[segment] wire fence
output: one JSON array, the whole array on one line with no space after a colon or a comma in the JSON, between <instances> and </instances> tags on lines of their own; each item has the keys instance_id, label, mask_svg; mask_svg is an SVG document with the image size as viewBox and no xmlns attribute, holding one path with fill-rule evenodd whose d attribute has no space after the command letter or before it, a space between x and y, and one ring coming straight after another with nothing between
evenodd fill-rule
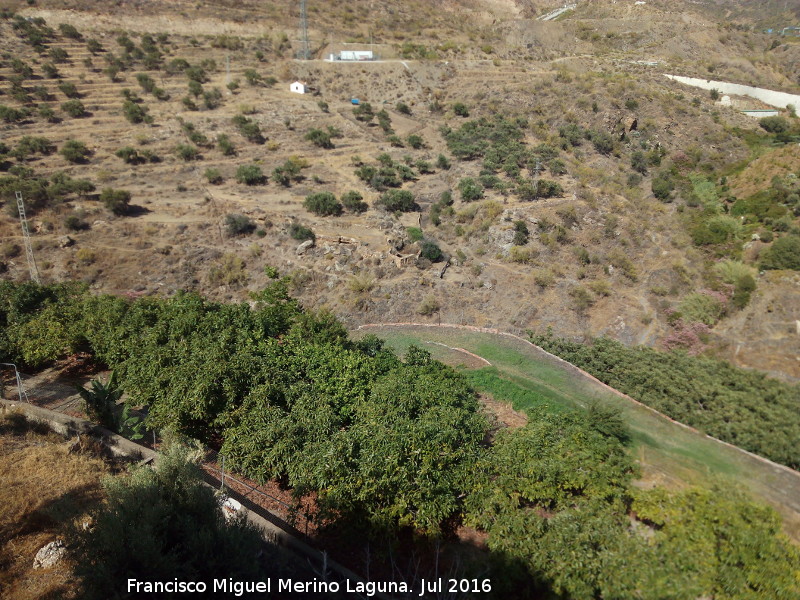
<instances>
[{"instance_id":1,"label":"wire fence","mask_svg":"<svg viewBox=\"0 0 800 600\"><path fill-rule=\"evenodd\" d=\"M205 471L214 478L220 489L234 491L240 496L249 500L264 511L271 513L279 517L289 525L291 529L290 533L299 534L307 538L316 528L310 510L299 501L287 502L286 497L280 498L270 493L257 483L225 469L224 462L224 456L210 450L210 459L203 462L202 466ZM262 511L256 511L263 516ZM278 523L283 528L283 524Z\"/></svg>"}]
</instances>

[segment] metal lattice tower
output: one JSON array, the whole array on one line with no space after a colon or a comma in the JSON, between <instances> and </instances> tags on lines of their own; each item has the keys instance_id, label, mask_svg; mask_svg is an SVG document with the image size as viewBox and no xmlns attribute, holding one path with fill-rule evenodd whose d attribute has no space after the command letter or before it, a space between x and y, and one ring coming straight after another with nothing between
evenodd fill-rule
<instances>
[{"instance_id":1,"label":"metal lattice tower","mask_svg":"<svg viewBox=\"0 0 800 600\"><path fill-rule=\"evenodd\" d=\"M307 14L306 5L306 0L300 0L300 23L302 39L302 45L301 58L304 60L310 60L310 55L308 32Z\"/></svg>"},{"instance_id":2,"label":"metal lattice tower","mask_svg":"<svg viewBox=\"0 0 800 600\"><path fill-rule=\"evenodd\" d=\"M16 191L16 196L17 206L19 214L26 252L26 256L30 273L31 280L38 284L41 283L37 266L34 257L24 205L22 194L20 191Z\"/></svg>"}]
</instances>

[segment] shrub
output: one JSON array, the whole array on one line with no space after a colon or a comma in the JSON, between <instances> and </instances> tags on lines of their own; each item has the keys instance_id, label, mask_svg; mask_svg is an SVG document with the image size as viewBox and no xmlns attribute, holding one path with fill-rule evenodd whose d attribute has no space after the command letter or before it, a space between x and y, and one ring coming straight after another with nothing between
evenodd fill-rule
<instances>
[{"instance_id":1,"label":"shrub","mask_svg":"<svg viewBox=\"0 0 800 600\"><path fill-rule=\"evenodd\" d=\"M120 216L125 215L128 211L131 196L130 192L123 190L115 190L111 188L105 188L100 195L100 200L105 206L109 210L114 214Z\"/></svg>"},{"instance_id":2,"label":"shrub","mask_svg":"<svg viewBox=\"0 0 800 600\"><path fill-rule=\"evenodd\" d=\"M259 124L241 115L238 115L232 118L233 123L237 126L241 134L249 141L258 144L264 143L265 139L261 132Z\"/></svg>"},{"instance_id":3,"label":"shrub","mask_svg":"<svg viewBox=\"0 0 800 600\"><path fill-rule=\"evenodd\" d=\"M123 113L126 119L133 124L143 123L153 123L153 118L148 113L148 109L142 105L127 98L123 104Z\"/></svg>"},{"instance_id":4,"label":"shrub","mask_svg":"<svg viewBox=\"0 0 800 600\"><path fill-rule=\"evenodd\" d=\"M65 23L60 23L59 28L60 32L66 37L77 40L81 40L82 36L80 33L73 25Z\"/></svg>"},{"instance_id":5,"label":"shrub","mask_svg":"<svg viewBox=\"0 0 800 600\"><path fill-rule=\"evenodd\" d=\"M439 303L433 295L427 295L421 302L417 309L418 313L424 316L429 316L438 312L441 308Z\"/></svg>"},{"instance_id":6,"label":"shrub","mask_svg":"<svg viewBox=\"0 0 800 600\"><path fill-rule=\"evenodd\" d=\"M11 62L11 66L14 72L19 75L23 79L29 79L33 76L33 71L31 67L25 62L18 58L13 58Z\"/></svg>"},{"instance_id":7,"label":"shrub","mask_svg":"<svg viewBox=\"0 0 800 600\"><path fill-rule=\"evenodd\" d=\"M800 270L800 236L794 235L789 235L777 239L767 250L762 253L760 267L766 270L785 269Z\"/></svg>"},{"instance_id":8,"label":"shrub","mask_svg":"<svg viewBox=\"0 0 800 600\"><path fill-rule=\"evenodd\" d=\"M443 170L449 170L451 166L449 159L443 154L439 154L436 163L436 167Z\"/></svg>"},{"instance_id":9,"label":"shrub","mask_svg":"<svg viewBox=\"0 0 800 600\"><path fill-rule=\"evenodd\" d=\"M80 118L86 116L86 112L84 104L80 100L74 99L65 102L61 104L61 109L70 116L74 118Z\"/></svg>"},{"instance_id":10,"label":"shrub","mask_svg":"<svg viewBox=\"0 0 800 600\"><path fill-rule=\"evenodd\" d=\"M244 71L243 75L250 86L256 86L264 82L263 81L261 76L255 69L249 68Z\"/></svg>"},{"instance_id":11,"label":"shrub","mask_svg":"<svg viewBox=\"0 0 800 600\"><path fill-rule=\"evenodd\" d=\"M223 183L223 177L219 169L213 168L209 168L205 171L204 175L209 183L216 185Z\"/></svg>"},{"instance_id":12,"label":"shrub","mask_svg":"<svg viewBox=\"0 0 800 600\"><path fill-rule=\"evenodd\" d=\"M420 253L420 258L429 260L431 262L438 262L444 259L444 255L439 246L434 242L430 240L426 240L422 242Z\"/></svg>"},{"instance_id":13,"label":"shrub","mask_svg":"<svg viewBox=\"0 0 800 600\"><path fill-rule=\"evenodd\" d=\"M712 295L704 293L693 293L686 296L681 302L679 306L679 311L684 320L688 322L699 322L711 327L716 324L726 311L726 304L716 297Z\"/></svg>"},{"instance_id":14,"label":"shrub","mask_svg":"<svg viewBox=\"0 0 800 600\"><path fill-rule=\"evenodd\" d=\"M27 111L23 109L18 109L0 104L0 119L8 123L16 123L25 119L28 115Z\"/></svg>"},{"instance_id":15,"label":"shrub","mask_svg":"<svg viewBox=\"0 0 800 600\"><path fill-rule=\"evenodd\" d=\"M190 66L184 70L184 73L190 81L194 81L200 83L205 83L209 80L205 70L200 66Z\"/></svg>"},{"instance_id":16,"label":"shrub","mask_svg":"<svg viewBox=\"0 0 800 600\"><path fill-rule=\"evenodd\" d=\"M70 231L82 231L88 229L89 225L85 219L81 215L77 214L70 214L65 218L64 222L64 226Z\"/></svg>"},{"instance_id":17,"label":"shrub","mask_svg":"<svg viewBox=\"0 0 800 600\"><path fill-rule=\"evenodd\" d=\"M554 176L563 175L567 173L566 165L562 159L554 158L548 162L548 168Z\"/></svg>"},{"instance_id":18,"label":"shrub","mask_svg":"<svg viewBox=\"0 0 800 600\"><path fill-rule=\"evenodd\" d=\"M472 178L464 178L459 181L458 187L462 200L466 202L469 202L481 199L484 195L484 188Z\"/></svg>"},{"instance_id":19,"label":"shrub","mask_svg":"<svg viewBox=\"0 0 800 600\"><path fill-rule=\"evenodd\" d=\"M512 262L523 264L529 264L536 254L528 247L513 245L509 250L509 257Z\"/></svg>"},{"instance_id":20,"label":"shrub","mask_svg":"<svg viewBox=\"0 0 800 600\"><path fill-rule=\"evenodd\" d=\"M705 219L690 231L693 241L697 245L703 245L722 244L738 238L742 232L742 226L741 221L737 218L726 215L718 215Z\"/></svg>"},{"instance_id":21,"label":"shrub","mask_svg":"<svg viewBox=\"0 0 800 600\"><path fill-rule=\"evenodd\" d=\"M375 115L373 108L370 103L366 102L359 105L353 109L353 113L356 119L360 121L368 123L374 119Z\"/></svg>"},{"instance_id":22,"label":"shrub","mask_svg":"<svg viewBox=\"0 0 800 600\"><path fill-rule=\"evenodd\" d=\"M626 182L628 187L632 188L636 188L641 184L642 180L642 175L638 173L629 174Z\"/></svg>"},{"instance_id":23,"label":"shrub","mask_svg":"<svg viewBox=\"0 0 800 600\"><path fill-rule=\"evenodd\" d=\"M602 131L589 131L589 136L596 150L602 154L608 154L613 150L614 146L613 139L609 133Z\"/></svg>"},{"instance_id":24,"label":"shrub","mask_svg":"<svg viewBox=\"0 0 800 600\"><path fill-rule=\"evenodd\" d=\"M70 82L61 82L58 86L59 90L68 98L79 98L80 94L77 89L74 83Z\"/></svg>"},{"instance_id":25,"label":"shrub","mask_svg":"<svg viewBox=\"0 0 800 600\"><path fill-rule=\"evenodd\" d=\"M409 146L414 149L419 149L424 147L425 145L424 139L421 136L414 134L407 136L407 141Z\"/></svg>"},{"instance_id":26,"label":"shrub","mask_svg":"<svg viewBox=\"0 0 800 600\"><path fill-rule=\"evenodd\" d=\"M61 148L60 153L67 161L74 163L82 163L86 162L91 154L91 152L84 143L76 140L67 140Z\"/></svg>"},{"instance_id":27,"label":"shrub","mask_svg":"<svg viewBox=\"0 0 800 600\"><path fill-rule=\"evenodd\" d=\"M308 166L305 160L292 156L282 165L277 167L273 170L272 177L273 181L285 186L289 186L292 181L300 181L304 178L301 173L302 169Z\"/></svg>"},{"instance_id":28,"label":"shrub","mask_svg":"<svg viewBox=\"0 0 800 600\"><path fill-rule=\"evenodd\" d=\"M424 237L421 229L417 227L407 227L406 230L410 240L413 242L417 242L423 240Z\"/></svg>"},{"instance_id":29,"label":"shrub","mask_svg":"<svg viewBox=\"0 0 800 600\"><path fill-rule=\"evenodd\" d=\"M188 88L189 94L197 98L203 94L203 87L199 82L194 80L190 80L188 84Z\"/></svg>"},{"instance_id":30,"label":"shrub","mask_svg":"<svg viewBox=\"0 0 800 600\"><path fill-rule=\"evenodd\" d=\"M351 190L342 195L340 200L345 209L349 212L359 214L365 212L368 208L367 203L363 201L363 197L359 192Z\"/></svg>"},{"instance_id":31,"label":"shrub","mask_svg":"<svg viewBox=\"0 0 800 600\"><path fill-rule=\"evenodd\" d=\"M465 103L459 102L453 103L453 110L455 115L467 118L469 115L469 111Z\"/></svg>"},{"instance_id":32,"label":"shrub","mask_svg":"<svg viewBox=\"0 0 800 600\"><path fill-rule=\"evenodd\" d=\"M327 113L329 112L329 107L328 103L320 99L317 103L318 106L322 112Z\"/></svg>"},{"instance_id":33,"label":"shrub","mask_svg":"<svg viewBox=\"0 0 800 600\"><path fill-rule=\"evenodd\" d=\"M521 220L514 221L514 230L515 232L513 240L513 244L516 246L523 246L527 244L529 240L529 231L525 221Z\"/></svg>"},{"instance_id":34,"label":"shrub","mask_svg":"<svg viewBox=\"0 0 800 600\"><path fill-rule=\"evenodd\" d=\"M115 153L116 156L122 159L125 163L130 164L139 164L145 161L144 157L139 154L138 150L132 147L129 146L118 149Z\"/></svg>"},{"instance_id":35,"label":"shrub","mask_svg":"<svg viewBox=\"0 0 800 600\"><path fill-rule=\"evenodd\" d=\"M367 273L361 273L355 275L348 281L347 286L349 290L358 293L365 293L371 291L374 287L376 279Z\"/></svg>"},{"instance_id":36,"label":"shrub","mask_svg":"<svg viewBox=\"0 0 800 600\"><path fill-rule=\"evenodd\" d=\"M599 296L606 297L610 296L612 292L612 286L607 280L603 279L599 279L589 283L588 286L595 294Z\"/></svg>"},{"instance_id":37,"label":"shrub","mask_svg":"<svg viewBox=\"0 0 800 600\"><path fill-rule=\"evenodd\" d=\"M232 577L243 580L257 580L266 577L257 557L263 551L260 536L256 529L240 517L229 521L223 514L213 490L203 485L200 470L191 457L189 450L173 445L161 454L155 469L143 466L135 469L128 475L108 479L104 483L107 500L93 517L93 527L76 534L77 543L76 558L77 569L85 587L83 597L92 600L112 597L120 588L120 583L125 577L171 581L177 579L200 580L205 577L220 578ZM130 553L130 540L138 539L136 558Z\"/></svg>"},{"instance_id":38,"label":"shrub","mask_svg":"<svg viewBox=\"0 0 800 600\"><path fill-rule=\"evenodd\" d=\"M88 51L92 54L97 54L104 51L102 44L98 40L91 38L87 40L86 44Z\"/></svg>"},{"instance_id":39,"label":"shrub","mask_svg":"<svg viewBox=\"0 0 800 600\"><path fill-rule=\"evenodd\" d=\"M142 89L150 94L156 87L156 83L154 79L149 75L145 73L138 73L136 76L137 81Z\"/></svg>"},{"instance_id":40,"label":"shrub","mask_svg":"<svg viewBox=\"0 0 800 600\"><path fill-rule=\"evenodd\" d=\"M185 161L191 161L196 160L200 158L200 156L198 148L190 144L180 144L175 147L175 152L178 157Z\"/></svg>"},{"instance_id":41,"label":"shrub","mask_svg":"<svg viewBox=\"0 0 800 600\"><path fill-rule=\"evenodd\" d=\"M305 139L311 142L315 145L322 148L329 149L334 148L330 133L320 129L312 129L305 135Z\"/></svg>"},{"instance_id":42,"label":"shrub","mask_svg":"<svg viewBox=\"0 0 800 600\"><path fill-rule=\"evenodd\" d=\"M648 161L644 153L640 151L634 151L631 156L631 165L633 170L643 175L647 174Z\"/></svg>"},{"instance_id":43,"label":"shrub","mask_svg":"<svg viewBox=\"0 0 800 600\"><path fill-rule=\"evenodd\" d=\"M251 234L257 228L249 217L239 214L228 214L225 219L225 226L228 236L232 237Z\"/></svg>"},{"instance_id":44,"label":"shrub","mask_svg":"<svg viewBox=\"0 0 800 600\"><path fill-rule=\"evenodd\" d=\"M756 273L754 268L739 261L730 259L726 259L714 265L713 269L723 282L730 284L734 284L741 278L747 276L752 276Z\"/></svg>"},{"instance_id":45,"label":"shrub","mask_svg":"<svg viewBox=\"0 0 800 600\"><path fill-rule=\"evenodd\" d=\"M674 183L672 177L669 172L662 171L653 178L651 185L652 192L656 198L662 201L666 201L671 198L671 194L674 189Z\"/></svg>"},{"instance_id":46,"label":"shrub","mask_svg":"<svg viewBox=\"0 0 800 600\"><path fill-rule=\"evenodd\" d=\"M409 190L390 190L381 195L376 204L391 212L399 211L400 212L411 212L419 209L419 205L415 201L414 195Z\"/></svg>"},{"instance_id":47,"label":"shrub","mask_svg":"<svg viewBox=\"0 0 800 600\"><path fill-rule=\"evenodd\" d=\"M756 282L754 277L750 274L746 274L736 278L734 285L734 291L731 302L735 308L742 309L748 304L751 294L756 288Z\"/></svg>"},{"instance_id":48,"label":"shrub","mask_svg":"<svg viewBox=\"0 0 800 600\"><path fill-rule=\"evenodd\" d=\"M582 314L595 303L595 298L588 289L582 286L575 286L570 289L568 293L573 299L573 307L578 313Z\"/></svg>"},{"instance_id":49,"label":"shrub","mask_svg":"<svg viewBox=\"0 0 800 600\"><path fill-rule=\"evenodd\" d=\"M232 156L236 154L236 151L228 136L224 134L219 134L217 137L217 143L219 148L223 155L228 156Z\"/></svg>"},{"instance_id":50,"label":"shrub","mask_svg":"<svg viewBox=\"0 0 800 600\"><path fill-rule=\"evenodd\" d=\"M292 222L289 228L289 235L294 239L300 241L311 240L315 240L315 235L311 229L303 226L296 222Z\"/></svg>"},{"instance_id":51,"label":"shrub","mask_svg":"<svg viewBox=\"0 0 800 600\"><path fill-rule=\"evenodd\" d=\"M222 93L218 88L214 88L211 90L203 93L203 101L204 107L208 110L213 110L220 106L222 99Z\"/></svg>"},{"instance_id":52,"label":"shrub","mask_svg":"<svg viewBox=\"0 0 800 600\"><path fill-rule=\"evenodd\" d=\"M90 265L94 263L97 259L97 255L95 251L89 248L81 248L77 250L75 256L77 261L83 265Z\"/></svg>"},{"instance_id":53,"label":"shrub","mask_svg":"<svg viewBox=\"0 0 800 600\"><path fill-rule=\"evenodd\" d=\"M563 188L556 182L543 179L539 179L535 181L523 181L518 184L515 191L521 200L528 201L534 200L540 198L548 198L561 196L563 193Z\"/></svg>"},{"instance_id":54,"label":"shrub","mask_svg":"<svg viewBox=\"0 0 800 600\"><path fill-rule=\"evenodd\" d=\"M321 192L307 196L304 202L304 207L311 212L320 216L339 216L342 212L342 206L331 192Z\"/></svg>"},{"instance_id":55,"label":"shrub","mask_svg":"<svg viewBox=\"0 0 800 600\"><path fill-rule=\"evenodd\" d=\"M789 131L790 127L788 122L784 117L778 116L772 116L768 117L765 117L759 120L759 125L766 131L773 134L783 134Z\"/></svg>"},{"instance_id":56,"label":"shrub","mask_svg":"<svg viewBox=\"0 0 800 600\"><path fill-rule=\"evenodd\" d=\"M235 177L237 182L246 184L247 185L260 185L266 183L266 178L258 165L252 164L250 165L243 165L237 168Z\"/></svg>"},{"instance_id":57,"label":"shrub","mask_svg":"<svg viewBox=\"0 0 800 600\"><path fill-rule=\"evenodd\" d=\"M16 146L13 151L7 151L10 155L15 157L19 161L25 160L29 156L38 153L44 155L49 155L55 150L55 146L48 138L33 136L25 136L18 141Z\"/></svg>"},{"instance_id":58,"label":"shrub","mask_svg":"<svg viewBox=\"0 0 800 600\"><path fill-rule=\"evenodd\" d=\"M46 63L42 65L42 70L46 77L50 79L56 79L60 77L60 74L58 69L54 64L50 63Z\"/></svg>"},{"instance_id":59,"label":"shrub","mask_svg":"<svg viewBox=\"0 0 800 600\"><path fill-rule=\"evenodd\" d=\"M559 127L559 135L562 140L561 147L566 150L569 147L576 147L580 146L585 136L584 130L578 125L574 123L568 123Z\"/></svg>"}]
</instances>

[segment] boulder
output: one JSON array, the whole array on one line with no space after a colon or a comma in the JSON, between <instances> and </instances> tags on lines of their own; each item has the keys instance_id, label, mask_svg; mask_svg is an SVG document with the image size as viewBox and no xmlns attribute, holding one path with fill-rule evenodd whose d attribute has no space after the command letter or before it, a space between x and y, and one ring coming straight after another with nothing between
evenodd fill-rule
<instances>
[{"instance_id":1,"label":"boulder","mask_svg":"<svg viewBox=\"0 0 800 600\"><path fill-rule=\"evenodd\" d=\"M297 248L296 253L299 256L304 255L310 248L314 247L314 240L306 240L300 244Z\"/></svg>"},{"instance_id":2,"label":"boulder","mask_svg":"<svg viewBox=\"0 0 800 600\"><path fill-rule=\"evenodd\" d=\"M49 543L40 549L35 556L33 567L34 569L43 568L49 568L61 561L64 557L67 551L63 541L59 539Z\"/></svg>"},{"instance_id":3,"label":"boulder","mask_svg":"<svg viewBox=\"0 0 800 600\"><path fill-rule=\"evenodd\" d=\"M64 248L72 246L75 242L69 235L65 235L61 237L58 240L59 247Z\"/></svg>"}]
</instances>

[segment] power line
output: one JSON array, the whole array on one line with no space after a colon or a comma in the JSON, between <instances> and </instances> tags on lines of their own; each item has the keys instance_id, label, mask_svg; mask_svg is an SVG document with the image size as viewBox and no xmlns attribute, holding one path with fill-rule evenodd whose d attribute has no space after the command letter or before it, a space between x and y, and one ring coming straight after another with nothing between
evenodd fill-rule
<instances>
[{"instance_id":1,"label":"power line","mask_svg":"<svg viewBox=\"0 0 800 600\"><path fill-rule=\"evenodd\" d=\"M29 232L22 194L20 191L16 191L15 193L24 241L27 259L31 280L38 284L41 283L37 266L35 260Z\"/></svg>"},{"instance_id":2,"label":"power line","mask_svg":"<svg viewBox=\"0 0 800 600\"><path fill-rule=\"evenodd\" d=\"M310 59L310 54L308 32L307 14L306 5L306 0L300 0L300 22L302 38L302 45L303 43L301 59L308 60Z\"/></svg>"}]
</instances>

